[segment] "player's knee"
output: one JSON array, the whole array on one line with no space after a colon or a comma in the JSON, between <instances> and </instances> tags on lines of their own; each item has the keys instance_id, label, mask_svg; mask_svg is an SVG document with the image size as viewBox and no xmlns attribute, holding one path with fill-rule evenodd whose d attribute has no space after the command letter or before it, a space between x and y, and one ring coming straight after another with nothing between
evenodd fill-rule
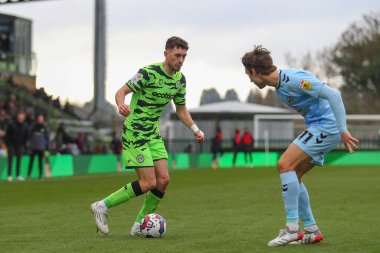
<instances>
[{"instance_id":1,"label":"player's knee","mask_svg":"<svg viewBox=\"0 0 380 253\"><path fill-rule=\"evenodd\" d=\"M149 178L151 179L147 179L140 183L141 185L142 183L142 187L145 188L145 191L148 191L153 189L156 188L157 184L156 179L154 178Z\"/></svg>"},{"instance_id":2,"label":"player's knee","mask_svg":"<svg viewBox=\"0 0 380 253\"><path fill-rule=\"evenodd\" d=\"M158 182L157 181L157 186L160 186L166 188L166 187L170 182L170 178L168 174L167 176L163 176L158 178L157 180Z\"/></svg>"},{"instance_id":3,"label":"player's knee","mask_svg":"<svg viewBox=\"0 0 380 253\"><path fill-rule=\"evenodd\" d=\"M280 174L283 173L288 172L286 171L291 171L291 169L289 165L285 160L281 159L277 162L277 168Z\"/></svg>"}]
</instances>

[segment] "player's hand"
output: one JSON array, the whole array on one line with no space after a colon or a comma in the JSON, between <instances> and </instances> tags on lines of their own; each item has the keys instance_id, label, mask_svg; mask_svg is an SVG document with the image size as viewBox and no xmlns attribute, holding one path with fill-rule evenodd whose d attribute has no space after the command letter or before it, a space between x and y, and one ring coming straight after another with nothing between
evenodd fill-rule
<instances>
[{"instance_id":1,"label":"player's hand","mask_svg":"<svg viewBox=\"0 0 380 253\"><path fill-rule=\"evenodd\" d=\"M122 104L118 106L119 114L121 114L123 116L127 117L130 113L130 106L125 104Z\"/></svg>"},{"instance_id":2,"label":"player's hand","mask_svg":"<svg viewBox=\"0 0 380 253\"><path fill-rule=\"evenodd\" d=\"M196 138L197 143L200 143L204 141L204 133L200 130L199 130L194 133L194 134Z\"/></svg>"},{"instance_id":3,"label":"player's hand","mask_svg":"<svg viewBox=\"0 0 380 253\"><path fill-rule=\"evenodd\" d=\"M357 143L359 143L359 140L355 138L347 131L341 134L341 139L343 143L351 154L354 153L354 148L357 149Z\"/></svg>"}]
</instances>

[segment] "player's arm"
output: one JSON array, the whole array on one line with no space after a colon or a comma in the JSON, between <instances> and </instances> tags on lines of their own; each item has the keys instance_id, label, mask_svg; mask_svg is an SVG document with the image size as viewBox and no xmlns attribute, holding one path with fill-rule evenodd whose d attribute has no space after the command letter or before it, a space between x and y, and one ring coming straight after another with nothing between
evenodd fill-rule
<instances>
[{"instance_id":1,"label":"player's arm","mask_svg":"<svg viewBox=\"0 0 380 253\"><path fill-rule=\"evenodd\" d=\"M351 135L347 129L346 124L346 115L344 106L340 92L332 88L325 84L321 88L319 92L319 97L322 98L327 99L334 114L337 124L339 130L341 134L341 138L344 145L346 146L350 153L354 153L354 148L357 148L357 144L359 141Z\"/></svg>"},{"instance_id":2,"label":"player's arm","mask_svg":"<svg viewBox=\"0 0 380 253\"><path fill-rule=\"evenodd\" d=\"M126 84L125 84L116 92L115 96L115 100L120 114L126 117L130 114L130 106L125 104L125 96L133 92L131 88Z\"/></svg>"},{"instance_id":3,"label":"player's arm","mask_svg":"<svg viewBox=\"0 0 380 253\"><path fill-rule=\"evenodd\" d=\"M187 127L192 130L197 141L199 143L204 141L204 134L197 126L192 119L191 115L190 114L185 105L177 105L176 103L176 113L179 118L184 124Z\"/></svg>"}]
</instances>

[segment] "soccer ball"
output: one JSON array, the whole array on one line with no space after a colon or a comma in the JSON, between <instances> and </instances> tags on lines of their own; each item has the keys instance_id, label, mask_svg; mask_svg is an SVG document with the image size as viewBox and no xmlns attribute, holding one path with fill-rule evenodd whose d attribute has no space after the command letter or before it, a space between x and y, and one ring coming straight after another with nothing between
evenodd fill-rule
<instances>
[{"instance_id":1,"label":"soccer ball","mask_svg":"<svg viewBox=\"0 0 380 253\"><path fill-rule=\"evenodd\" d=\"M156 238L161 237L165 234L166 230L166 223L163 217L158 214L153 213L147 215L141 220L140 225L141 234L143 237L152 238Z\"/></svg>"}]
</instances>

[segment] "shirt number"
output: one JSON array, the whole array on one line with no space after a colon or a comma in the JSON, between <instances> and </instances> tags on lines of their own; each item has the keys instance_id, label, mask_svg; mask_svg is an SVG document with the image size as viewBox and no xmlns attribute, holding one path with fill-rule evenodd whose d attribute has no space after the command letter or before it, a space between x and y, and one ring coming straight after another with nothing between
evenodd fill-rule
<instances>
[{"instance_id":1,"label":"shirt number","mask_svg":"<svg viewBox=\"0 0 380 253\"><path fill-rule=\"evenodd\" d=\"M305 144L315 135L311 134L308 130L305 130L298 138L298 140L300 140L304 138L305 139L301 142L304 144Z\"/></svg>"}]
</instances>

